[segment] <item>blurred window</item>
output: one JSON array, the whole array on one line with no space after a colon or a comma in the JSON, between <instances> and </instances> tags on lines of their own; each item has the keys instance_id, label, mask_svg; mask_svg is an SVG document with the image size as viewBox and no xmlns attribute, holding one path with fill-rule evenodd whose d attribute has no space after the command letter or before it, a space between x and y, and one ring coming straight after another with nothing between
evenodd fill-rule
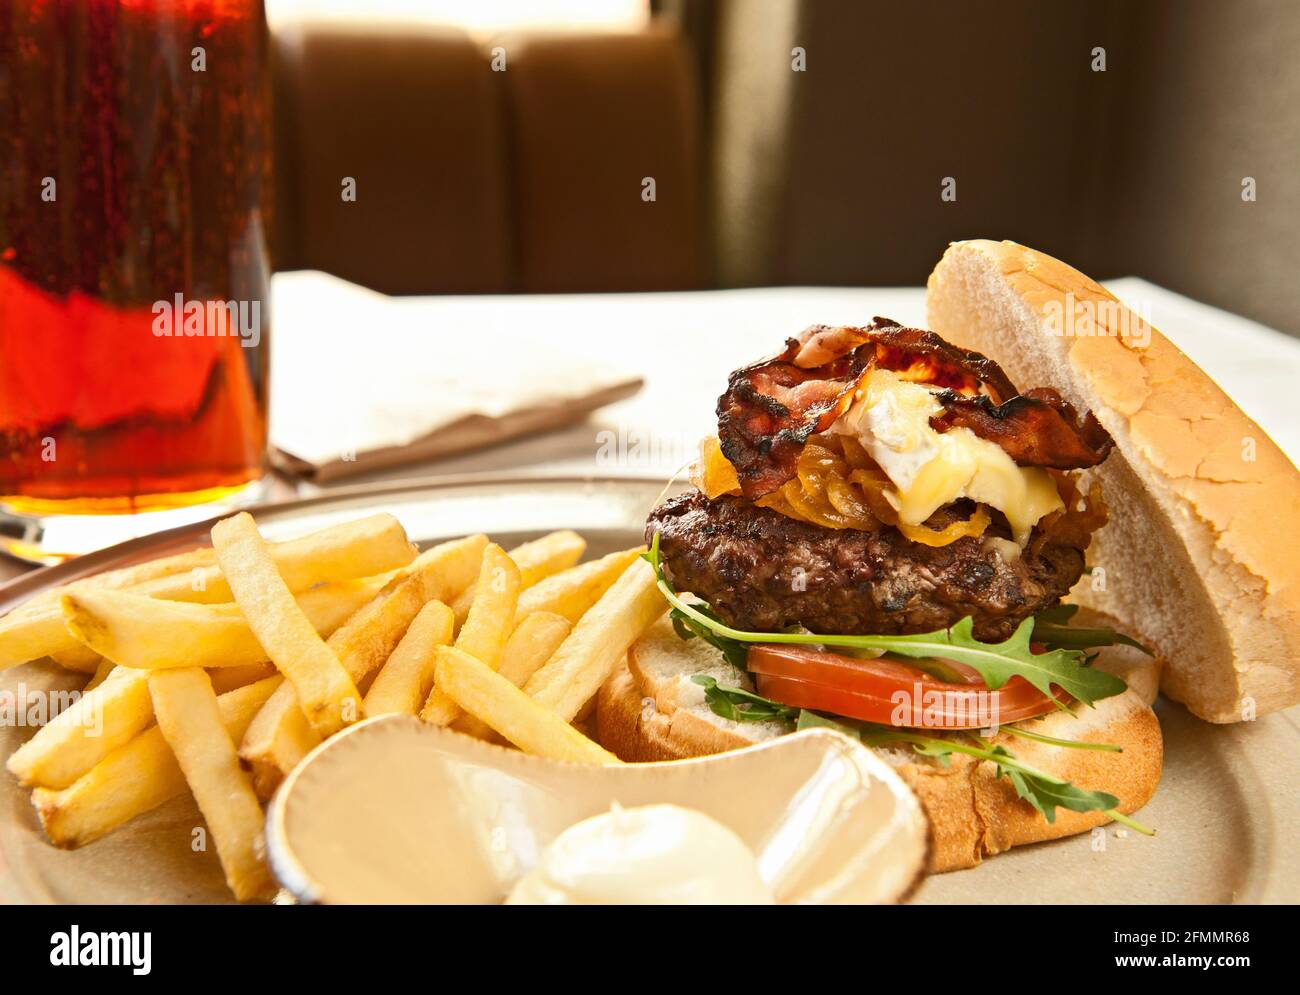
<instances>
[{"instance_id":1,"label":"blurred window","mask_svg":"<svg viewBox=\"0 0 1300 995\"><path fill-rule=\"evenodd\" d=\"M642 28L650 18L649 0L264 0L271 25L307 16L315 20L377 21L400 20L457 26L476 34L486 34L503 29L546 28L613 30Z\"/></svg>"}]
</instances>

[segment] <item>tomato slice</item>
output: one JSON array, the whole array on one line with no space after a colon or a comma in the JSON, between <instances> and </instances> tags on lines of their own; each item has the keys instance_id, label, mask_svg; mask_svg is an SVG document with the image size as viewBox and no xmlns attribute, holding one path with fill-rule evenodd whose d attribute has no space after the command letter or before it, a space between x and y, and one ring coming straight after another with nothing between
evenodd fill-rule
<instances>
[{"instance_id":1,"label":"tomato slice","mask_svg":"<svg viewBox=\"0 0 1300 995\"><path fill-rule=\"evenodd\" d=\"M1019 676L1011 678L1003 688L991 692L972 668L947 660L944 664L964 678L962 683L941 681L917 667L887 659L861 659L801 646L761 644L750 647L747 666L754 675L758 694L781 703L880 724L911 728L960 729L985 728L1047 713L1057 708L1056 703ZM1069 697L1058 690L1057 702L1069 702Z\"/></svg>"}]
</instances>

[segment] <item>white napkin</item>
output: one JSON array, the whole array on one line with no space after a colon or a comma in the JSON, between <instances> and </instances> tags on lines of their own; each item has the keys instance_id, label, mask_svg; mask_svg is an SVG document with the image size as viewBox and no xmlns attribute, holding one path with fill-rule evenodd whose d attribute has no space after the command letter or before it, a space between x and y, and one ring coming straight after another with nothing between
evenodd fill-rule
<instances>
[{"instance_id":1,"label":"white napkin","mask_svg":"<svg viewBox=\"0 0 1300 995\"><path fill-rule=\"evenodd\" d=\"M271 367L270 435L273 461L282 469L320 482L405 463L434 459L578 421L597 408L638 392L641 377L578 353L550 328L543 334L523 321L505 327L494 321L482 327L448 326L445 314L431 298L389 298L320 272L279 273L274 279L270 329Z\"/></svg>"}]
</instances>

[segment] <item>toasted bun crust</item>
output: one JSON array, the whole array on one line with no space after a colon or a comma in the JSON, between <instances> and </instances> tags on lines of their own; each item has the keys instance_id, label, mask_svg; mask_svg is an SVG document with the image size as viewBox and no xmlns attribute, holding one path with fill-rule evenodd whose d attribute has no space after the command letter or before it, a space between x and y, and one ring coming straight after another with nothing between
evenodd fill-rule
<instances>
[{"instance_id":1,"label":"toasted bun crust","mask_svg":"<svg viewBox=\"0 0 1300 995\"><path fill-rule=\"evenodd\" d=\"M1300 521L1300 474L1278 447L1191 360L1094 281L1055 259L1015 243L978 240L951 244L928 281L929 326L948 340L993 356L1022 387L1053 386L1078 408L1091 410L1116 440L1117 450L1097 469L1112 521L1094 537L1088 560L1105 571L1082 581L1071 598L1106 612L1154 644L1165 661L1162 690L1205 720L1229 723L1300 703L1300 559L1293 554L1295 522Z\"/></svg>"},{"instance_id":2,"label":"toasted bun crust","mask_svg":"<svg viewBox=\"0 0 1300 995\"><path fill-rule=\"evenodd\" d=\"M667 621L660 620L629 650L627 667L618 668L598 693L597 734L600 743L626 761L654 761L686 758L743 747L788 731L780 722L736 723L713 714L689 676L705 672L728 684L744 683L716 650L699 640L682 642ZM1020 759L1088 790L1105 790L1120 798L1120 811L1127 814L1143 806L1154 793L1162 770L1163 746L1158 722L1149 705L1156 693L1158 667L1138 651L1119 646L1105 650L1097 665L1122 675L1131 689L1075 716L1057 713L1034 724L1034 730L1054 737L1121 745L1122 754L1058 747L1001 734L993 741L1007 744ZM1030 804L1019 799L1006 779L997 779L990 763L956 755L947 767L904 750L879 750L918 795L930 820L933 834L929 871L940 872L974 866L983 858L1014 846L1080 833L1108 821L1101 812L1076 813L1058 809L1054 823L1048 823Z\"/></svg>"}]
</instances>

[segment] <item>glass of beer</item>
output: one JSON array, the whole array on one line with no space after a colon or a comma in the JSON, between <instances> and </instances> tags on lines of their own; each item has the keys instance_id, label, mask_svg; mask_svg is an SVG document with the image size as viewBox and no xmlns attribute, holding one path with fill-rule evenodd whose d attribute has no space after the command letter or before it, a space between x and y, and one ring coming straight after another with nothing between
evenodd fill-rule
<instances>
[{"instance_id":1,"label":"glass of beer","mask_svg":"<svg viewBox=\"0 0 1300 995\"><path fill-rule=\"evenodd\" d=\"M208 515L257 495L265 471L269 257L270 85L266 20L261 0L0 0L0 521L0 549L30 559L51 560Z\"/></svg>"}]
</instances>

